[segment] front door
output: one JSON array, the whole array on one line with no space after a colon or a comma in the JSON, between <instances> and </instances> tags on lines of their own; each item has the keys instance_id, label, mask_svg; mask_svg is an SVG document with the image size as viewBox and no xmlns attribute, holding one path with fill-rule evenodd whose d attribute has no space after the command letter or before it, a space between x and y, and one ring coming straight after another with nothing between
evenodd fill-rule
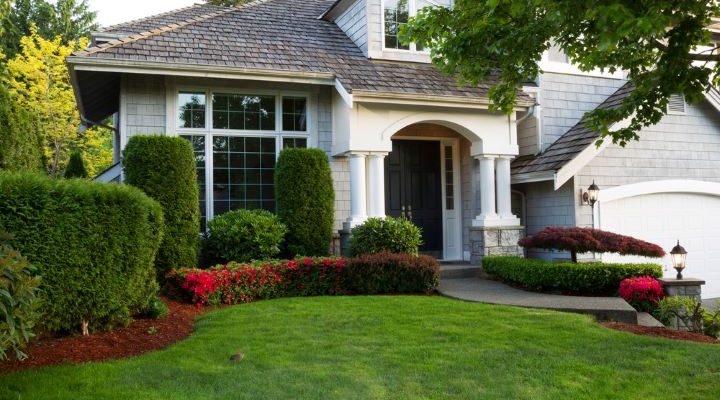
<instances>
[{"instance_id":1,"label":"front door","mask_svg":"<svg viewBox=\"0 0 720 400\"><path fill-rule=\"evenodd\" d=\"M440 141L393 140L392 151L386 159L386 214L393 217L406 217L422 229L422 241L421 252L442 259L443 251L441 164Z\"/></svg>"}]
</instances>

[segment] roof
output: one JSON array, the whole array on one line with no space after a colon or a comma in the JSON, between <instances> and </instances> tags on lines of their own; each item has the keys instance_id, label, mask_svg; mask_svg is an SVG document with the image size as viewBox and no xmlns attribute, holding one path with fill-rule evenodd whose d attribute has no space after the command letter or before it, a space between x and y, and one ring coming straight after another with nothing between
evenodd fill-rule
<instances>
[{"instance_id":1,"label":"roof","mask_svg":"<svg viewBox=\"0 0 720 400\"><path fill-rule=\"evenodd\" d=\"M519 157L512 162L512 174L515 175L532 173L551 172L555 172L559 170L571 161L580 153L598 140L600 136L600 132L590 129L586 124L588 118L584 117L576 125L571 128L542 153L536 156L525 156ZM633 85L628 82L605 100L605 101L596 107L596 109L605 109L618 107L633 91Z\"/></svg>"},{"instance_id":2,"label":"roof","mask_svg":"<svg viewBox=\"0 0 720 400\"><path fill-rule=\"evenodd\" d=\"M332 74L349 93L356 91L407 95L442 96L468 98L486 98L492 81L473 87L460 87L454 78L442 74L431 64L380 61L369 59L336 24L317 18L333 4L335 0L258 0L238 7L198 5L143 19L109 27L103 32L112 33L127 33L126 37L75 53L69 60L70 64L88 60L120 65L128 62L161 65L181 65L185 67L216 67L296 73L317 73ZM530 98L521 92L518 100L530 102Z\"/></svg>"}]
</instances>

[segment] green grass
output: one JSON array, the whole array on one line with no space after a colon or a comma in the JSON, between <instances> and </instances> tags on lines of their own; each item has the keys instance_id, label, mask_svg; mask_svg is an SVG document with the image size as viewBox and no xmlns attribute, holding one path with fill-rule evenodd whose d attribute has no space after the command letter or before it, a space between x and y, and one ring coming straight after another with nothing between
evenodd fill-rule
<instances>
[{"instance_id":1,"label":"green grass","mask_svg":"<svg viewBox=\"0 0 720 400\"><path fill-rule=\"evenodd\" d=\"M78 366L65 366L0 375L0 399L366 399L479 399L661 399L716 399L720 390L720 346L655 339L607 330L583 316L546 311L468 303L437 297L382 297L337 297L282 299L232 307L208 313L198 320L196 333L190 338L165 350L126 360ZM229 356L240 351L246 354L242 363L231 364Z\"/></svg>"}]
</instances>

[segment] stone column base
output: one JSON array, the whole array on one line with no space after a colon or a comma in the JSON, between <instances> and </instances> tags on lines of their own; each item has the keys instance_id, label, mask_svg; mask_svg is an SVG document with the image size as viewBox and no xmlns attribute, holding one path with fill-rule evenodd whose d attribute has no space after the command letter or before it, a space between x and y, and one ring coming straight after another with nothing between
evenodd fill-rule
<instances>
[{"instance_id":1,"label":"stone column base","mask_svg":"<svg viewBox=\"0 0 720 400\"><path fill-rule=\"evenodd\" d=\"M680 280L673 278L661 278L657 280L662 284L667 296L679 296L690 297L699 302L702 302L701 293L701 287L705 284L704 280L693 278L684 278ZM677 330L686 331L692 330L687 326L679 318L675 317L671 322L671 327Z\"/></svg>"},{"instance_id":2,"label":"stone column base","mask_svg":"<svg viewBox=\"0 0 720 400\"><path fill-rule=\"evenodd\" d=\"M476 227L470 227L471 265L481 265L483 257L499 255L517 256L521 257L524 256L523 249L517 243L524 235L525 228L521 226Z\"/></svg>"}]
</instances>

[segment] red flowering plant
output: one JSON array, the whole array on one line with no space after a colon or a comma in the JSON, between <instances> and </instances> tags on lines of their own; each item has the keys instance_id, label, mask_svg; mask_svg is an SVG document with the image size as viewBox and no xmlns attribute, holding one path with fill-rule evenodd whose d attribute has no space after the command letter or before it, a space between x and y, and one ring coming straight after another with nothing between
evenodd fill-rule
<instances>
[{"instance_id":1,"label":"red flowering plant","mask_svg":"<svg viewBox=\"0 0 720 400\"><path fill-rule=\"evenodd\" d=\"M661 299L666 297L662 285L655 278L647 276L623 279L620 284L619 292L620 296L637 310L643 312L652 312L656 310Z\"/></svg>"},{"instance_id":2,"label":"red flowering plant","mask_svg":"<svg viewBox=\"0 0 720 400\"><path fill-rule=\"evenodd\" d=\"M665 252L660 246L631 237L591 228L565 227L550 227L521 239L518 243L521 247L570 251L573 262L577 262L577 254L590 252L599 253L617 253L623 255L633 255L657 258L665 256Z\"/></svg>"}]
</instances>

